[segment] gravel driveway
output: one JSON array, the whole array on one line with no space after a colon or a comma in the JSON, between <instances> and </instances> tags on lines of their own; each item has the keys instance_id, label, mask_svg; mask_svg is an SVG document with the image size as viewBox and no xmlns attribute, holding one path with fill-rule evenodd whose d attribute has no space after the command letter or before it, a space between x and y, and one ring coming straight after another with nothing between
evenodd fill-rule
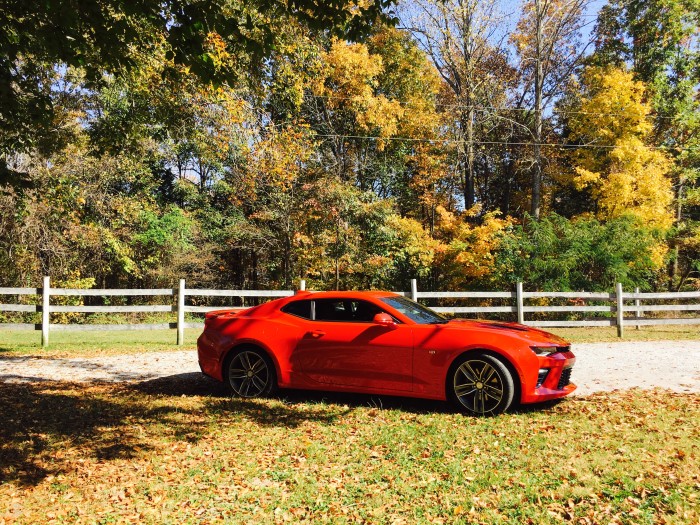
<instances>
[{"instance_id":1,"label":"gravel driveway","mask_svg":"<svg viewBox=\"0 0 700 525\"><path fill-rule=\"evenodd\" d=\"M657 387L670 389L677 392L700 392L700 341L657 341L653 342L624 342L581 344L572 345L577 358L571 380L578 385L577 395L588 395L597 391L638 387L648 390ZM92 381L109 382L139 382L199 372L195 350L150 353L93 358L56 358L0 356L0 382L27 382L53 380L88 382Z\"/></svg>"}]
</instances>

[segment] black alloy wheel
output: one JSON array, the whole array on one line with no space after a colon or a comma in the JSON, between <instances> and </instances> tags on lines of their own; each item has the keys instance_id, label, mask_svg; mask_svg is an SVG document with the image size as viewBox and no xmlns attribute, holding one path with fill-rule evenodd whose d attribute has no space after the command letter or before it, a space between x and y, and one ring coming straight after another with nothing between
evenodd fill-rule
<instances>
[{"instance_id":1,"label":"black alloy wheel","mask_svg":"<svg viewBox=\"0 0 700 525\"><path fill-rule=\"evenodd\" d=\"M453 366L447 380L447 386L448 394L461 410L474 415L484 416L500 414L507 410L513 400L515 389L512 375L502 361L491 355L483 353L470 353L457 360Z\"/></svg>"},{"instance_id":2,"label":"black alloy wheel","mask_svg":"<svg viewBox=\"0 0 700 525\"><path fill-rule=\"evenodd\" d=\"M239 351L229 360L226 369L226 382L233 394L239 397L247 398L266 397L272 394L277 389L277 380L274 366L270 358L260 350L252 348Z\"/></svg>"}]
</instances>

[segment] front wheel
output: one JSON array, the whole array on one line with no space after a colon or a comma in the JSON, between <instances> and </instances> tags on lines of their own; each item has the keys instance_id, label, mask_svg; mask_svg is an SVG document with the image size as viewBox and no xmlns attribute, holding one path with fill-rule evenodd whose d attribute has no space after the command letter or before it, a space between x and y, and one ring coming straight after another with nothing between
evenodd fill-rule
<instances>
[{"instance_id":1,"label":"front wheel","mask_svg":"<svg viewBox=\"0 0 700 525\"><path fill-rule=\"evenodd\" d=\"M502 361L488 354L480 353L471 353L462 357L452 366L447 382L448 394L461 410L471 414L482 416L501 414L512 404L515 389L512 375Z\"/></svg>"},{"instance_id":2,"label":"front wheel","mask_svg":"<svg viewBox=\"0 0 700 525\"><path fill-rule=\"evenodd\" d=\"M276 373L271 359L263 351L253 348L238 351L229 361L226 370L226 383L234 395L245 398L265 397L271 395L277 387Z\"/></svg>"}]
</instances>

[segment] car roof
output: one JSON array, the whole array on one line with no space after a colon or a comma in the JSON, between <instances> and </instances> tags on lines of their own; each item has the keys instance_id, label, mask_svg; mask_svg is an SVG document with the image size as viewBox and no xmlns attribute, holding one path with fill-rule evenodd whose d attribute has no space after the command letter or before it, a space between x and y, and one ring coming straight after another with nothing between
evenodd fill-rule
<instances>
[{"instance_id":1,"label":"car roof","mask_svg":"<svg viewBox=\"0 0 700 525\"><path fill-rule=\"evenodd\" d=\"M394 292L382 291L321 291L317 292L311 291L299 291L292 297L295 299L307 299L340 298L359 299L372 297L373 298L377 298L401 295Z\"/></svg>"}]
</instances>

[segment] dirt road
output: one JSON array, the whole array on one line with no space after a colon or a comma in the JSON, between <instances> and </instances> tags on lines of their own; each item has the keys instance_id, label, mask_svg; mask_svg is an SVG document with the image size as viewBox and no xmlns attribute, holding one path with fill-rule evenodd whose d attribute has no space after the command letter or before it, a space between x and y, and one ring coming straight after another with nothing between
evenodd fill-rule
<instances>
[{"instance_id":1,"label":"dirt road","mask_svg":"<svg viewBox=\"0 0 700 525\"><path fill-rule=\"evenodd\" d=\"M573 350L577 357L571 380L579 386L576 395L588 395L597 391L634 388L651 389L656 387L667 388L677 392L700 392L700 341L659 341L653 342L625 342L582 344L574 345ZM86 382L94 381L107 382L139 382L178 375L199 372L195 350L150 353L93 358L55 358L0 356L0 382L25 382L55 380Z\"/></svg>"}]
</instances>

